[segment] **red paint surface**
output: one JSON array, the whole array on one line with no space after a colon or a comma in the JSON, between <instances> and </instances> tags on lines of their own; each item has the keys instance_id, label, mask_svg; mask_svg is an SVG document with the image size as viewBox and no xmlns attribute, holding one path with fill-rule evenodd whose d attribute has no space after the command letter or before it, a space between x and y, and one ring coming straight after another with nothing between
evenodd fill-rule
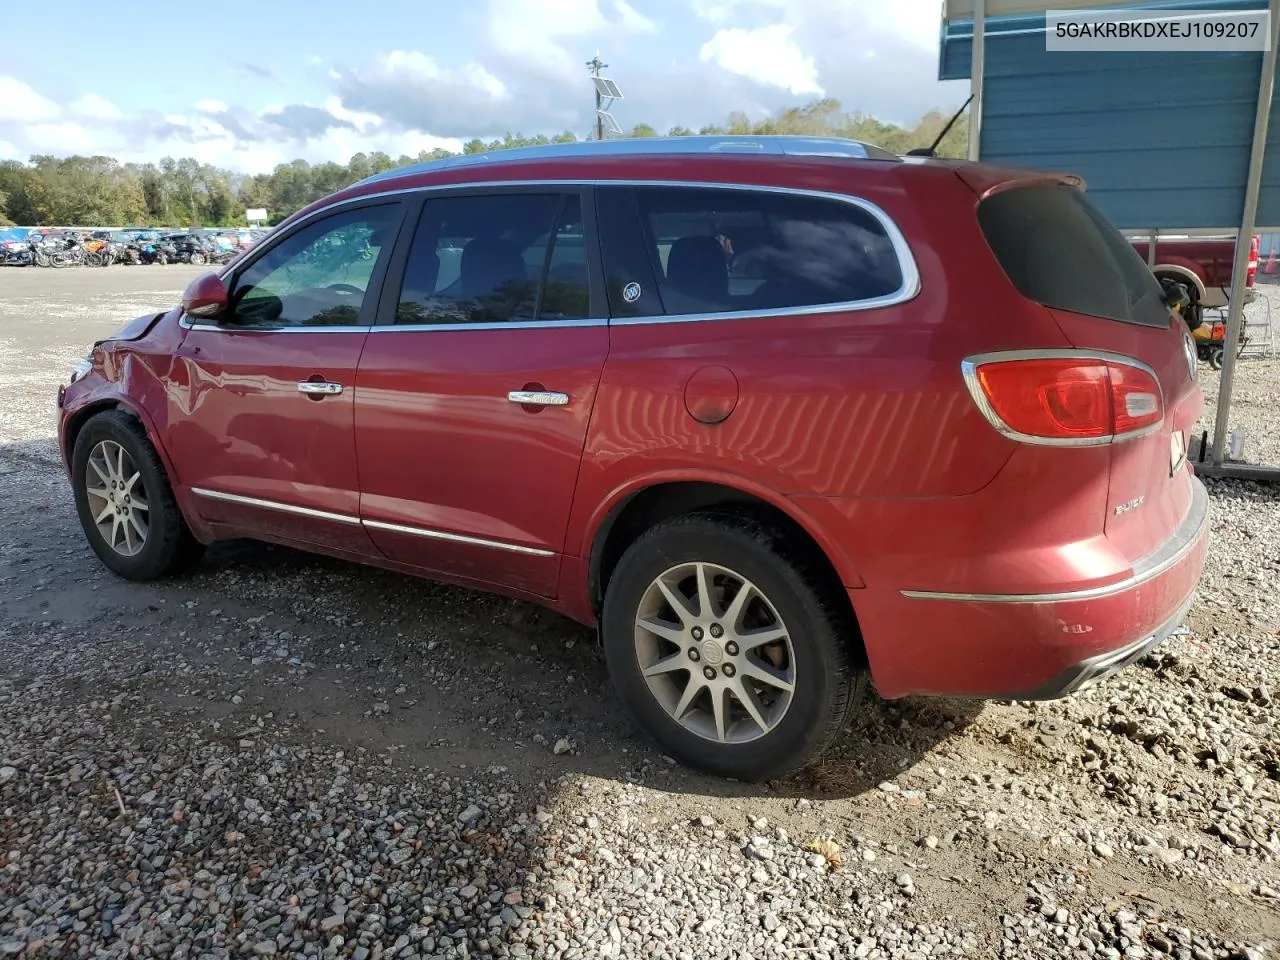
<instances>
[{"instance_id":1,"label":"red paint surface","mask_svg":"<svg viewBox=\"0 0 1280 960\"><path fill-rule=\"evenodd\" d=\"M981 193L1011 187L1024 173L938 162L891 163L723 156L521 162L417 174L348 189L337 197L461 182L545 179L718 181L854 193L883 207L907 237L922 278L919 295L893 307L844 313L566 328L269 334L187 331L173 311L136 339L101 346L93 372L67 389L59 423L64 445L87 413L118 402L138 411L166 461L180 504L201 539L248 535L538 600L585 622L592 622L591 559L611 513L638 491L659 483L699 479L749 493L787 513L814 538L847 588L865 638L874 678L882 694L1005 692L1041 682L1072 662L1132 641L1175 611L1199 577L1204 543L1162 577L1104 600L1069 604L1009 605L907 599L901 589L1002 594L1068 591L1122 581L1135 561L1172 535L1192 495L1187 472L1167 469L1171 432L1190 428L1202 401L1181 357L1181 330L1136 327L1048 311L1021 299L997 266L978 228L974 211ZM964 388L959 364L968 355L1008 349L1073 347L1112 350L1148 362L1159 375L1168 413L1159 433L1111 447L1069 449L1020 445L1001 436L982 417ZM295 517L193 497L191 487L207 487L351 516L549 552L544 556ZM569 406L533 409L507 402L507 392L532 385L569 394ZM296 392L296 382L315 376L351 385L342 395L315 401ZM1142 496L1143 507L1117 516L1114 507ZM1086 633L1064 633L1057 621L1090 626Z\"/></svg>"}]
</instances>

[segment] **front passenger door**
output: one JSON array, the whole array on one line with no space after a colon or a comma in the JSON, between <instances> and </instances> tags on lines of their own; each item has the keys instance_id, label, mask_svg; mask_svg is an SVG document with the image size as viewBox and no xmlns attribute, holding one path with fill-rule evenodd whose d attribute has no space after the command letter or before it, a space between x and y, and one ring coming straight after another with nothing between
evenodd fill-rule
<instances>
[{"instance_id":1,"label":"front passenger door","mask_svg":"<svg viewBox=\"0 0 1280 960\"><path fill-rule=\"evenodd\" d=\"M178 350L171 374L168 446L181 484L189 488L200 516L236 534L291 541L359 555L374 552L360 524L353 422L353 395L357 362L375 312L382 279L402 218L402 204L384 201L353 206L306 222L234 272L229 279L231 309L211 322L182 320L190 328Z\"/></svg>"}]
</instances>

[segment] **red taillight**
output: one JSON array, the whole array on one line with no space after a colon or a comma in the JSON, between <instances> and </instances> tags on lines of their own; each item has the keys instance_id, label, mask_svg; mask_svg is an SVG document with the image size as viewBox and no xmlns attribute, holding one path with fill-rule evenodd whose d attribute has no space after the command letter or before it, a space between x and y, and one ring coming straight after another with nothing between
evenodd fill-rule
<instances>
[{"instance_id":1,"label":"red taillight","mask_svg":"<svg viewBox=\"0 0 1280 960\"><path fill-rule=\"evenodd\" d=\"M1260 247L1260 236L1254 235L1251 242L1246 281L1246 286L1253 286L1258 266Z\"/></svg>"},{"instance_id":2,"label":"red taillight","mask_svg":"<svg viewBox=\"0 0 1280 960\"><path fill-rule=\"evenodd\" d=\"M1087 445L1107 443L1141 433L1164 421L1163 397L1158 381L1150 369L1125 358L1056 352L1017 352L974 357L964 363L965 380L975 402L995 428L1019 441L1058 445Z\"/></svg>"}]
</instances>

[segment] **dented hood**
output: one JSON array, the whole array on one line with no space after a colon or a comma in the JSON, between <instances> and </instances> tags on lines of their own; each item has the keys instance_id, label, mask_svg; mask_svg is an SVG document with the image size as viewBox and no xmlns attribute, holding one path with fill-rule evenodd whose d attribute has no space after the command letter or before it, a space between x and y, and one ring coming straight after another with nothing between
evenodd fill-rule
<instances>
[{"instance_id":1,"label":"dented hood","mask_svg":"<svg viewBox=\"0 0 1280 960\"><path fill-rule=\"evenodd\" d=\"M138 317L128 323L114 334L96 342L95 347L101 344L114 341L118 342L136 341L146 335L170 310L158 313L149 314Z\"/></svg>"}]
</instances>

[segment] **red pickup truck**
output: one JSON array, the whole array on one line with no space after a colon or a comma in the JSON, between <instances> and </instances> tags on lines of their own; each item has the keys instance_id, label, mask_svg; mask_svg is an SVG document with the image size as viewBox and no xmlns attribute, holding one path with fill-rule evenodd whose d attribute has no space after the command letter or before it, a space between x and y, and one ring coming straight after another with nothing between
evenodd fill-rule
<instances>
[{"instance_id":1,"label":"red pickup truck","mask_svg":"<svg viewBox=\"0 0 1280 960\"><path fill-rule=\"evenodd\" d=\"M1192 301L1186 311L1187 319L1193 322L1201 320L1201 310L1219 308L1227 305L1235 250L1235 237L1157 236L1154 260L1148 259L1150 237L1133 237L1130 242L1139 255L1152 264L1152 272L1160 279L1171 279L1186 286ZM1256 234L1251 242L1246 281L1245 304L1257 297L1254 285L1258 262L1260 238Z\"/></svg>"}]
</instances>

